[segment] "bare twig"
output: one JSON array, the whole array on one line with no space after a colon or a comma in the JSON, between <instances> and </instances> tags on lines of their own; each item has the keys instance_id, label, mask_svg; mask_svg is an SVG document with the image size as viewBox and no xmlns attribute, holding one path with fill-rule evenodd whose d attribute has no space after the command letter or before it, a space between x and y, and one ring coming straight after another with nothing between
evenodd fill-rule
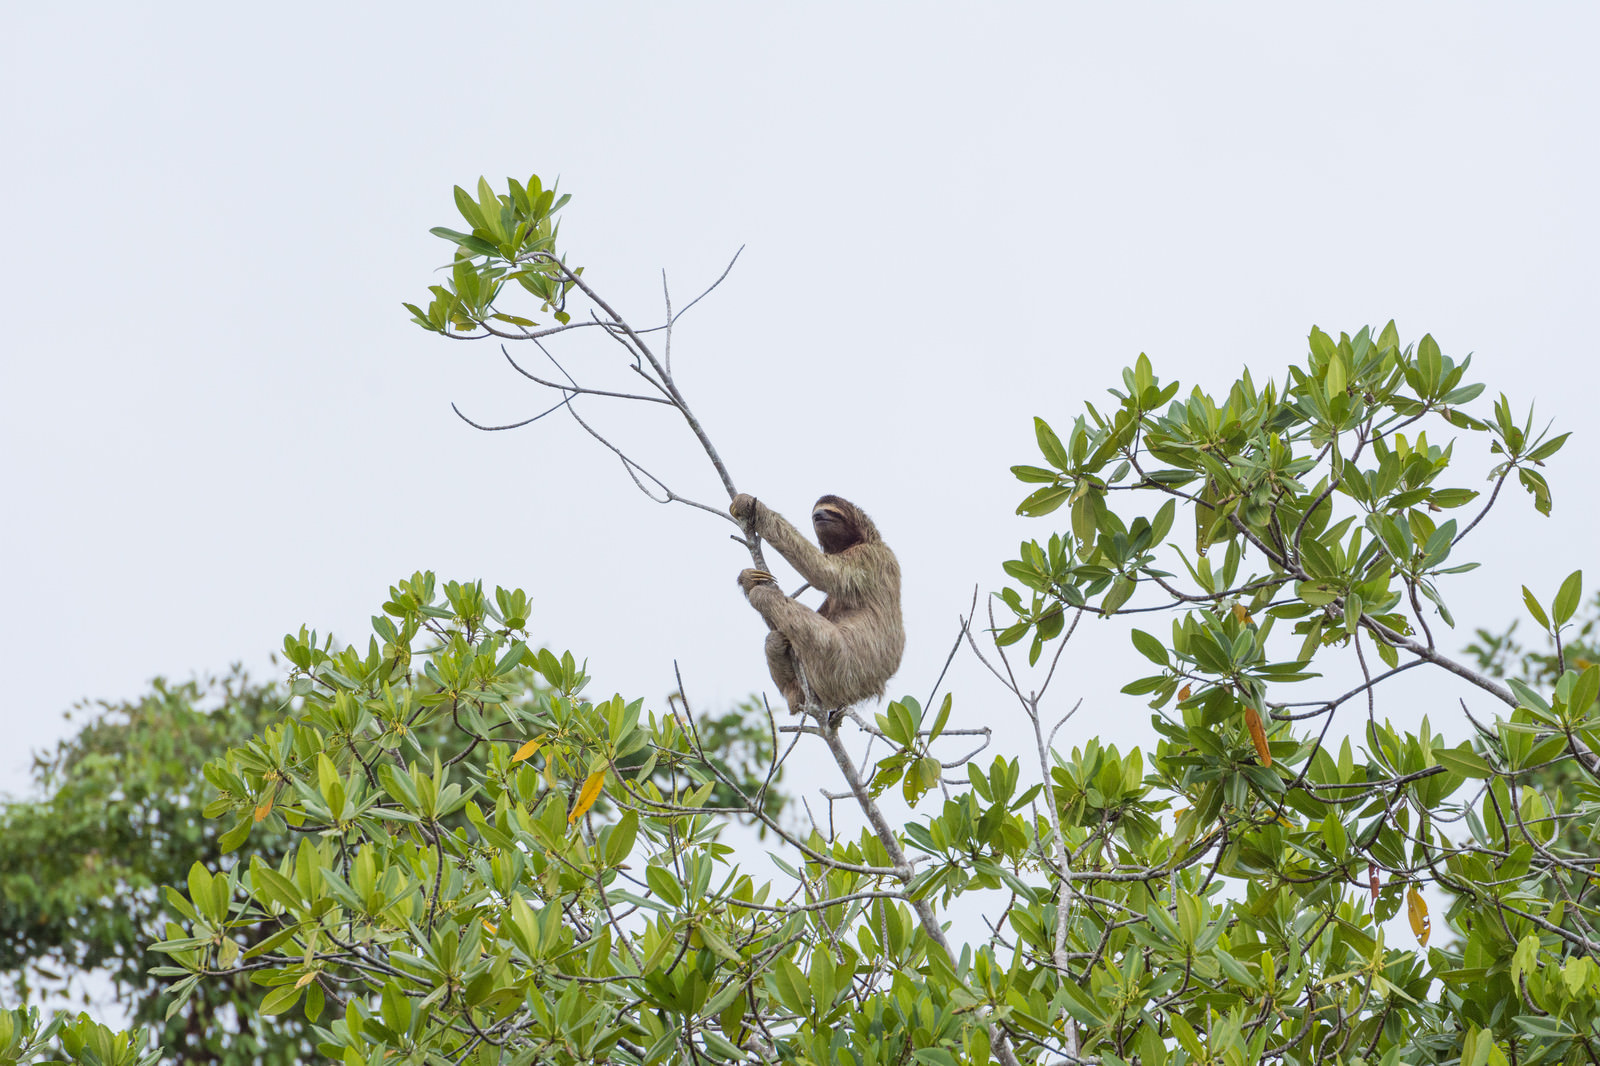
<instances>
[{"instance_id":1,"label":"bare twig","mask_svg":"<svg viewBox=\"0 0 1600 1066\"><path fill-rule=\"evenodd\" d=\"M551 407L530 418L515 423L503 425L483 425L469 418L452 402L451 407L455 414L464 422L476 429L492 432L520 428L539 420L566 405L567 401L562 400Z\"/></svg>"},{"instance_id":2,"label":"bare twig","mask_svg":"<svg viewBox=\"0 0 1600 1066\"><path fill-rule=\"evenodd\" d=\"M593 395L656 403L673 406L672 401L666 398L641 394L623 393L596 389L580 386L569 377L569 384L565 385L538 377L521 366L502 344L501 350L510 365L521 375L543 386L574 395Z\"/></svg>"}]
</instances>

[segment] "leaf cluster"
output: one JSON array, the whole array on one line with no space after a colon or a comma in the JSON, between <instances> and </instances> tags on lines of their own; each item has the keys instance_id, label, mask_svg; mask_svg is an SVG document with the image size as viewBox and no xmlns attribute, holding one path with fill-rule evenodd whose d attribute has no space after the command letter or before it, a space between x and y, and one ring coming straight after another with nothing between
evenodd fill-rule
<instances>
[{"instance_id":1,"label":"leaf cluster","mask_svg":"<svg viewBox=\"0 0 1600 1066\"><path fill-rule=\"evenodd\" d=\"M1036 420L1042 464L1012 468L1033 489L1017 510L1039 516L1070 509L1070 528L1026 545L1004 568L1017 585L998 595L1016 619L994 629L1001 648L1031 638L1031 662L1081 614L1171 613L1170 632L1133 629L1133 646L1159 670L1123 689L1150 699L1161 738L1144 783L1178 809L1172 835L1104 813L1097 831L1114 854L1102 856L1075 805L1063 820L1082 893L1125 919L1125 936L1152 938L1134 959L1113 922L1076 940L1120 975L1073 1016L1141 1061L1158 1061L1173 1040L1195 1059L1225 1053L1310 1062L1339 1060L1587 1061L1600 1047L1586 962L1600 946L1600 883L1594 849L1600 667L1563 661L1538 686L1474 670L1436 642L1434 625L1452 626L1445 580L1477 565L1460 559L1461 542L1484 517L1514 473L1541 513L1550 513L1549 487L1539 469L1568 439L1514 419L1503 395L1484 419L1462 409L1484 390L1429 337L1403 348L1392 323L1376 334L1310 335L1308 357L1279 383L1258 388L1246 371L1222 398L1160 382L1146 356L1127 369L1112 412L1089 407L1064 437ZM1428 726L1408 735L1376 716L1376 691L1391 679L1416 667L1445 670L1477 687L1503 715L1467 712L1473 735L1451 744ZM1425 947L1433 933L1424 885L1446 890L1451 942L1420 955L1385 947L1382 923L1405 908L1412 935ZM1181 961L1166 948L1188 891L1218 907L1204 951ZM1489 492L1469 519L1449 515L1482 497L1461 483L1451 430L1487 438ZM1167 893L1166 919L1083 868L1085 847L1091 868L1137 872ZM1525 589L1528 612L1557 641L1581 599L1581 574L1571 576L1547 610ZM1292 696L1292 688L1354 667L1358 684L1312 698ZM1343 708L1360 708L1364 759L1330 727ZM1206 1005L1206 1014L1164 1019L1149 1003ZM1180 511L1192 519L1192 547L1171 542ZM1541 786L1555 768L1583 784L1565 792ZM1132 986L1144 1016L1107 1009L1127 1000ZM1089 797L1076 771L1057 793ZM1203 971L1207 988L1195 999L1180 990Z\"/></svg>"},{"instance_id":2,"label":"leaf cluster","mask_svg":"<svg viewBox=\"0 0 1600 1066\"><path fill-rule=\"evenodd\" d=\"M47 1023L42 1022L37 1008L0 1009L0 1066L26 1062L43 1064L72 1063L88 1066L153 1066L160 1058L160 1051L151 1049L146 1030L114 1031L81 1013L75 1016L59 1013Z\"/></svg>"},{"instance_id":3,"label":"leaf cluster","mask_svg":"<svg viewBox=\"0 0 1600 1066\"><path fill-rule=\"evenodd\" d=\"M525 331L537 328L537 321L499 310L497 303L506 282L513 282L538 301L540 308L564 326L571 320L564 303L574 281L555 251L559 228L554 216L571 198L554 187L544 188L538 175L532 175L525 183L508 177L506 194L496 193L484 178L479 179L475 196L458 185L454 190L455 206L470 228L468 232L437 226L429 232L456 245L446 282L428 286L432 297L426 308L408 302L403 305L420 327L443 335L468 334L476 330L497 331L490 323Z\"/></svg>"},{"instance_id":4,"label":"leaf cluster","mask_svg":"<svg viewBox=\"0 0 1600 1066\"><path fill-rule=\"evenodd\" d=\"M644 713L641 701L586 698L590 677L572 655L530 648L520 632L529 612L522 592L447 582L420 573L392 588L364 652L302 631L284 640L296 712L206 767L211 814L231 822L221 846L238 850L264 830L287 831L296 843L284 852L210 870L198 862L166 897L173 917L158 948L169 960L157 973L175 981L171 1016L219 974L244 975L264 989L259 1010L268 1016L303 1010L323 1056L361 1062L389 1051L489 1061L515 1047L514 1060L583 1060L612 1053L621 1043L674 1038L637 1015L637 996L725 1019L731 1038L714 1025L694 1039L716 1046L739 1037L748 984L760 972L749 956L768 958L788 945L787 924L746 876L716 872L728 848L717 839L730 813L714 804L718 787L742 797L740 812L772 824L775 808L763 795L777 774L743 778L703 755L698 725ZM441 729L457 737L450 747L429 743ZM731 965L742 983L730 987L718 971ZM694 972L681 966L690 951L701 960ZM719 735L752 738L722 722Z\"/></svg>"}]
</instances>

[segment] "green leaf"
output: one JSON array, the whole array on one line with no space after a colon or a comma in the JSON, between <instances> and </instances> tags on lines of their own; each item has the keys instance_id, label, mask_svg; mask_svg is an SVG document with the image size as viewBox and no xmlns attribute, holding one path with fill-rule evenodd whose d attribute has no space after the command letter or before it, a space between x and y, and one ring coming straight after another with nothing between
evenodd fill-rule
<instances>
[{"instance_id":1,"label":"green leaf","mask_svg":"<svg viewBox=\"0 0 1600 1066\"><path fill-rule=\"evenodd\" d=\"M645 873L647 883L653 892L669 905L675 907L681 905L684 899L682 886L672 872L664 867L652 864L646 867Z\"/></svg>"},{"instance_id":2,"label":"green leaf","mask_svg":"<svg viewBox=\"0 0 1600 1066\"><path fill-rule=\"evenodd\" d=\"M621 865L631 853L636 840L639 826L639 817L637 811L628 810L610 830L606 842L605 858L608 865L615 866Z\"/></svg>"},{"instance_id":3,"label":"green leaf","mask_svg":"<svg viewBox=\"0 0 1600 1066\"><path fill-rule=\"evenodd\" d=\"M1336 857L1343 858L1348 854L1348 838L1339 814L1335 812L1329 814L1322 819L1321 828L1321 834L1330 852Z\"/></svg>"},{"instance_id":4,"label":"green leaf","mask_svg":"<svg viewBox=\"0 0 1600 1066\"><path fill-rule=\"evenodd\" d=\"M951 1052L943 1048L921 1048L913 1050L912 1055L915 1060L925 1066L958 1066L958 1060Z\"/></svg>"},{"instance_id":5,"label":"green leaf","mask_svg":"<svg viewBox=\"0 0 1600 1066\"><path fill-rule=\"evenodd\" d=\"M1548 485L1544 478L1536 472L1523 468L1519 468L1518 473L1520 481L1529 494L1533 496L1536 509L1542 514L1546 516L1550 515L1552 508L1552 501Z\"/></svg>"},{"instance_id":6,"label":"green leaf","mask_svg":"<svg viewBox=\"0 0 1600 1066\"><path fill-rule=\"evenodd\" d=\"M1391 319L1380 332L1376 343L1379 350L1388 350L1399 349L1399 336L1395 320Z\"/></svg>"},{"instance_id":7,"label":"green leaf","mask_svg":"<svg viewBox=\"0 0 1600 1066\"><path fill-rule=\"evenodd\" d=\"M482 217L477 205L465 189L458 185L454 187L453 194L458 211L474 230L485 229Z\"/></svg>"},{"instance_id":8,"label":"green leaf","mask_svg":"<svg viewBox=\"0 0 1600 1066\"><path fill-rule=\"evenodd\" d=\"M306 1001L304 1009L307 1019L314 1023L320 1020L326 1004L326 996L319 982L313 982L306 987Z\"/></svg>"},{"instance_id":9,"label":"green leaf","mask_svg":"<svg viewBox=\"0 0 1600 1066\"><path fill-rule=\"evenodd\" d=\"M276 903L289 910L294 910L300 905L301 897L297 886L289 879L263 861L260 855L254 855L251 860L250 869L252 890L257 897L266 901Z\"/></svg>"},{"instance_id":10,"label":"green leaf","mask_svg":"<svg viewBox=\"0 0 1600 1066\"><path fill-rule=\"evenodd\" d=\"M480 238L442 227L433 227L429 232L434 235L449 240L477 255L497 255L497 249L490 243Z\"/></svg>"},{"instance_id":11,"label":"green leaf","mask_svg":"<svg viewBox=\"0 0 1600 1066\"><path fill-rule=\"evenodd\" d=\"M1342 356L1335 351L1329 358L1326 370L1325 383L1327 394L1331 398L1345 392L1347 387L1346 367Z\"/></svg>"},{"instance_id":12,"label":"green leaf","mask_svg":"<svg viewBox=\"0 0 1600 1066\"><path fill-rule=\"evenodd\" d=\"M1468 778L1483 779L1493 776L1494 771L1486 761L1464 744L1462 747L1437 749L1432 754L1438 764L1455 773Z\"/></svg>"},{"instance_id":13,"label":"green leaf","mask_svg":"<svg viewBox=\"0 0 1600 1066\"><path fill-rule=\"evenodd\" d=\"M1202 1059L1206 1057L1203 1047L1194 1029L1181 1015L1168 1013L1168 1021L1173 1035L1188 1053L1195 1059Z\"/></svg>"},{"instance_id":14,"label":"green leaf","mask_svg":"<svg viewBox=\"0 0 1600 1066\"><path fill-rule=\"evenodd\" d=\"M1041 451L1048 462L1058 470L1065 471L1072 465L1060 440L1051 427L1042 418L1034 417L1036 438Z\"/></svg>"},{"instance_id":15,"label":"green leaf","mask_svg":"<svg viewBox=\"0 0 1600 1066\"><path fill-rule=\"evenodd\" d=\"M777 959L775 963L769 970L780 1000L789 1010L802 1014L816 1007L811 998L811 990L805 974L792 960L785 956Z\"/></svg>"},{"instance_id":16,"label":"green leaf","mask_svg":"<svg viewBox=\"0 0 1600 1066\"><path fill-rule=\"evenodd\" d=\"M1520 706L1528 707L1542 712L1547 715L1551 712L1551 706L1541 694L1519 679L1512 677L1507 677L1506 683L1518 700Z\"/></svg>"},{"instance_id":17,"label":"green leaf","mask_svg":"<svg viewBox=\"0 0 1600 1066\"><path fill-rule=\"evenodd\" d=\"M1150 675L1125 684L1120 690L1123 694L1136 695L1142 695L1157 691L1172 683L1171 679L1164 675Z\"/></svg>"},{"instance_id":18,"label":"green leaf","mask_svg":"<svg viewBox=\"0 0 1600 1066\"><path fill-rule=\"evenodd\" d=\"M258 1008L259 1013L268 1016L273 1016L284 1013L293 1007L299 1000L302 990L291 984L278 987L264 997Z\"/></svg>"},{"instance_id":19,"label":"green leaf","mask_svg":"<svg viewBox=\"0 0 1600 1066\"><path fill-rule=\"evenodd\" d=\"M707 926L700 926L699 933L701 938L705 945L717 955L726 961L736 966L741 965L742 959L726 940Z\"/></svg>"},{"instance_id":20,"label":"green leaf","mask_svg":"<svg viewBox=\"0 0 1600 1066\"><path fill-rule=\"evenodd\" d=\"M1158 510L1151 523L1152 533L1151 544L1158 544L1162 542L1170 531L1174 523L1176 501L1169 498Z\"/></svg>"},{"instance_id":21,"label":"green leaf","mask_svg":"<svg viewBox=\"0 0 1600 1066\"><path fill-rule=\"evenodd\" d=\"M1582 672L1572 686L1567 703L1569 715L1575 720L1581 719L1600 696L1600 664L1592 664Z\"/></svg>"},{"instance_id":22,"label":"green leaf","mask_svg":"<svg viewBox=\"0 0 1600 1066\"><path fill-rule=\"evenodd\" d=\"M1570 1039L1579 1034L1561 1019L1530 1015L1518 1015L1512 1019L1518 1027L1531 1035L1549 1038L1563 1038Z\"/></svg>"},{"instance_id":23,"label":"green leaf","mask_svg":"<svg viewBox=\"0 0 1600 1066\"><path fill-rule=\"evenodd\" d=\"M1110 589L1101 602L1101 610L1107 614L1114 613L1130 598L1136 588L1136 583L1132 578L1125 576L1119 576L1113 582Z\"/></svg>"},{"instance_id":24,"label":"green leaf","mask_svg":"<svg viewBox=\"0 0 1600 1066\"><path fill-rule=\"evenodd\" d=\"M229 854L242 845L248 838L251 832L254 821L252 813L246 812L239 819L233 827L219 838L218 843L220 853Z\"/></svg>"},{"instance_id":25,"label":"green leaf","mask_svg":"<svg viewBox=\"0 0 1600 1066\"><path fill-rule=\"evenodd\" d=\"M212 877L198 860L191 866L188 876L188 896L200 915L215 925L220 923L226 918L226 911L218 911L212 888Z\"/></svg>"},{"instance_id":26,"label":"green leaf","mask_svg":"<svg viewBox=\"0 0 1600 1066\"><path fill-rule=\"evenodd\" d=\"M953 706L953 694L947 693L936 716L935 721L928 735L928 740L930 744L939 737L948 722Z\"/></svg>"},{"instance_id":27,"label":"green leaf","mask_svg":"<svg viewBox=\"0 0 1600 1066\"><path fill-rule=\"evenodd\" d=\"M1541 444L1528 454L1527 458L1532 461L1539 462L1549 457L1559 450L1570 436L1570 433L1563 433Z\"/></svg>"},{"instance_id":28,"label":"green leaf","mask_svg":"<svg viewBox=\"0 0 1600 1066\"><path fill-rule=\"evenodd\" d=\"M1083 1025L1098 1026L1104 1023L1105 1016L1098 1002L1075 981L1068 980L1060 983L1059 991L1065 999L1065 1008L1072 1017Z\"/></svg>"},{"instance_id":29,"label":"green leaf","mask_svg":"<svg viewBox=\"0 0 1600 1066\"><path fill-rule=\"evenodd\" d=\"M1478 497L1480 493L1474 490L1455 488L1434 490L1429 497L1429 502L1441 508L1449 509L1465 505Z\"/></svg>"},{"instance_id":30,"label":"green leaf","mask_svg":"<svg viewBox=\"0 0 1600 1066\"><path fill-rule=\"evenodd\" d=\"M999 647L1004 647L1016 643L1026 634L1029 628L1029 622L1023 621L1006 628L994 636L994 642Z\"/></svg>"},{"instance_id":31,"label":"green leaf","mask_svg":"<svg viewBox=\"0 0 1600 1066\"><path fill-rule=\"evenodd\" d=\"M1582 570L1577 570L1568 576L1562 584L1552 604L1552 615L1556 626L1561 626L1571 619L1580 602L1582 593Z\"/></svg>"},{"instance_id":32,"label":"green leaf","mask_svg":"<svg viewBox=\"0 0 1600 1066\"><path fill-rule=\"evenodd\" d=\"M1550 622L1544 610L1528 587L1525 584L1522 588L1524 603L1528 611L1541 627L1547 630L1551 628Z\"/></svg>"},{"instance_id":33,"label":"green leaf","mask_svg":"<svg viewBox=\"0 0 1600 1066\"><path fill-rule=\"evenodd\" d=\"M1135 628L1131 632L1131 639L1136 648L1148 659L1160 666L1169 666L1169 658L1167 649L1159 639L1144 631Z\"/></svg>"},{"instance_id":34,"label":"green leaf","mask_svg":"<svg viewBox=\"0 0 1600 1066\"><path fill-rule=\"evenodd\" d=\"M1018 480L1030 483L1054 484L1059 476L1055 471L1029 465L1016 465L1011 467L1011 471Z\"/></svg>"},{"instance_id":35,"label":"green leaf","mask_svg":"<svg viewBox=\"0 0 1600 1066\"><path fill-rule=\"evenodd\" d=\"M1474 399L1484 391L1485 385L1478 383L1461 387L1453 390L1444 396L1442 402L1449 406L1457 406L1469 402Z\"/></svg>"},{"instance_id":36,"label":"green leaf","mask_svg":"<svg viewBox=\"0 0 1600 1066\"><path fill-rule=\"evenodd\" d=\"M1358 630L1364 609L1362 599L1358 594L1351 592L1345 597L1345 627L1347 633L1353 634Z\"/></svg>"},{"instance_id":37,"label":"green leaf","mask_svg":"<svg viewBox=\"0 0 1600 1066\"><path fill-rule=\"evenodd\" d=\"M168 1021L187 1005L200 978L198 974L184 979L173 986L171 991L172 999L167 1008L164 1020ZM0 1032L0 1045L6 1042L3 1038L4 1034ZM4 1047L0 1046L0 1052L3 1053Z\"/></svg>"},{"instance_id":38,"label":"green leaf","mask_svg":"<svg viewBox=\"0 0 1600 1066\"><path fill-rule=\"evenodd\" d=\"M1039 517L1053 512L1069 499L1073 490L1071 486L1050 486L1036 491L1026 498L1016 509L1017 514L1029 517Z\"/></svg>"},{"instance_id":39,"label":"green leaf","mask_svg":"<svg viewBox=\"0 0 1600 1066\"><path fill-rule=\"evenodd\" d=\"M500 321L521 327L528 328L532 328L538 326L535 321L519 316L497 312L489 316L490 320Z\"/></svg>"}]
</instances>

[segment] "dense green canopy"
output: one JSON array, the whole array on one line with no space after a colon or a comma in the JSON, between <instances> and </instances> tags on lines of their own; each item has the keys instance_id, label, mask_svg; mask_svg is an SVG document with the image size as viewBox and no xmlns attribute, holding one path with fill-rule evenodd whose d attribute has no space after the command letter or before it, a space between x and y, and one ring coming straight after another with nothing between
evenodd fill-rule
<instances>
[{"instance_id":1,"label":"dense green canopy","mask_svg":"<svg viewBox=\"0 0 1600 1066\"><path fill-rule=\"evenodd\" d=\"M224 686L221 703L251 708L232 717L194 709L202 690L164 688L70 741L44 771L45 801L8 808L0 827L7 877L3 917L8 966L112 967L158 1026L149 980L170 981L164 1040L185 1059L286 1055L359 1063L1141 1063L1600 1063L1599 672L1580 574L1524 600L1552 647L1525 654L1491 632L1458 653L1449 579L1473 566L1471 532L1520 487L1543 514L1553 507L1541 466L1567 439L1537 432L1504 395L1480 410L1481 386L1428 336L1404 345L1394 325L1337 336L1313 329L1307 355L1265 385L1246 372L1221 395L1164 382L1143 355L1124 371L1109 403L1034 420L1039 457L1013 469L1044 532L1003 565L1011 583L969 622L970 650L993 670L995 688L778 723L755 704L714 722L683 700L606 694L573 654L530 648L523 592L417 574L392 586L364 646L339 647L304 630L285 639L285 687ZM444 335L547 343L570 329L600 328L617 340L655 401L677 409L732 494L732 481L647 330L633 327L555 253L556 196L536 179L456 193L467 230L438 229L454 259L416 323ZM1091 739L1064 751L1051 742L1074 705L1055 667L1084 617L1131 616L1130 639L1151 667L1122 690L1152 708L1153 743L1125 752ZM804 823L780 816L772 787L791 742L827 754L838 775L822 786L859 815ZM1415 670L1464 684L1413 731L1393 726L1382 709L1393 679ZM140 1048L80 1018L62 1037L69 1057L131 1064ZM966 722L1006 712L1031 723L1032 744L973 756ZM720 834L736 818L766 830L777 874L741 871ZM947 920L959 898L999 892L987 935L961 943ZM0 1062L40 1052L37 1019L4 1014ZM689 502L622 455L637 485L667 502ZM596 391L569 378L549 384L565 401ZM533 296L525 315L501 307L516 292ZM195 781L196 757L227 745ZM195 811L221 819L213 839ZM1328 685L1335 668L1361 680Z\"/></svg>"}]
</instances>

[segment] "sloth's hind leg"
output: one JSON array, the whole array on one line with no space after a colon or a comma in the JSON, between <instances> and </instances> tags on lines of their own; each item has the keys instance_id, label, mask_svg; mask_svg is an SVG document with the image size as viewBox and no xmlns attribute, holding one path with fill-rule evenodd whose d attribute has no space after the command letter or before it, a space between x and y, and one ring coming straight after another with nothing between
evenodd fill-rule
<instances>
[{"instance_id":1,"label":"sloth's hind leg","mask_svg":"<svg viewBox=\"0 0 1600 1066\"><path fill-rule=\"evenodd\" d=\"M795 668L795 657L789 640L780 630L772 630L765 640L765 651L771 677L788 703L792 714L799 714L805 701Z\"/></svg>"}]
</instances>

